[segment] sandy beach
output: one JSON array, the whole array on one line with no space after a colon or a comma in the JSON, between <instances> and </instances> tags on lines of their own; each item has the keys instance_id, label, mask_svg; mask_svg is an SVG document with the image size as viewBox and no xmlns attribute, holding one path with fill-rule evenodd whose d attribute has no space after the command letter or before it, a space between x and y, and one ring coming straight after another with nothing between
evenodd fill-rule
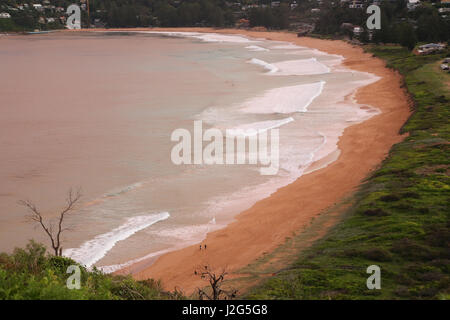
<instances>
[{"instance_id":1,"label":"sandy beach","mask_svg":"<svg viewBox=\"0 0 450 320\"><path fill-rule=\"evenodd\" d=\"M150 267L144 267L143 263L119 271L119 273L132 273L136 279L161 279L164 287L169 290L179 287L188 295L205 283L193 274L198 266L209 265L215 268L226 268L231 273L247 265L265 253L270 252L284 242L285 238L308 225L319 213L333 205L356 190L359 185L386 157L391 147L403 139L399 131L411 113L409 99L402 85L402 80L399 74L385 67L384 62L363 51L360 47L354 46L342 41L321 40L312 38L298 38L295 33L277 32L263 32L227 29L191 28L178 28L176 29L151 29L157 31L213 32L217 33L240 34L251 37L290 42L302 46L317 49L330 54L342 55L345 59L343 63L348 68L377 75L381 80L359 89L355 96L358 103L370 105L380 109L381 113L364 122L347 128L338 143L341 154L336 161L324 168L302 176L293 183L280 189L269 197L258 202L249 209L237 215L234 221L225 228L208 234L204 242L207 246L207 250L199 250L198 244L160 256Z\"/></svg>"}]
</instances>

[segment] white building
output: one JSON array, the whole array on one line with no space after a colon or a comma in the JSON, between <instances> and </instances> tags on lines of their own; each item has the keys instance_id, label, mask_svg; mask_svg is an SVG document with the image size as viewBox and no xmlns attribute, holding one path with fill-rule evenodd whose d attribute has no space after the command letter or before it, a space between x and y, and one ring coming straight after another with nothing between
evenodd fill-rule
<instances>
[{"instance_id":1,"label":"white building","mask_svg":"<svg viewBox=\"0 0 450 320\"><path fill-rule=\"evenodd\" d=\"M413 10L417 7L420 6L420 0L408 0L407 5L408 10L412 11Z\"/></svg>"},{"instance_id":2,"label":"white building","mask_svg":"<svg viewBox=\"0 0 450 320\"><path fill-rule=\"evenodd\" d=\"M9 13L3 12L1 13L0 14L0 18L3 19L11 18L11 15Z\"/></svg>"},{"instance_id":3,"label":"white building","mask_svg":"<svg viewBox=\"0 0 450 320\"><path fill-rule=\"evenodd\" d=\"M356 36L360 36L364 31L364 29L362 27L358 26L354 26L353 30L353 34Z\"/></svg>"},{"instance_id":4,"label":"white building","mask_svg":"<svg viewBox=\"0 0 450 320\"><path fill-rule=\"evenodd\" d=\"M32 5L35 10L41 11L43 10L43 6L40 4L34 4Z\"/></svg>"},{"instance_id":5,"label":"white building","mask_svg":"<svg viewBox=\"0 0 450 320\"><path fill-rule=\"evenodd\" d=\"M361 9L365 6L364 5L362 2L354 0L350 5L349 3L349 8L354 9Z\"/></svg>"}]
</instances>

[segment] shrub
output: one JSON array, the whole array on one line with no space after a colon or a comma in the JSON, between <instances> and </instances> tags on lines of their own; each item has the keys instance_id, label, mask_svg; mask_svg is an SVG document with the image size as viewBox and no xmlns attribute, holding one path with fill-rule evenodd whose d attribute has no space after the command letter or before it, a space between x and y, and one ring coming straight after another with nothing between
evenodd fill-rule
<instances>
[{"instance_id":1,"label":"shrub","mask_svg":"<svg viewBox=\"0 0 450 320\"><path fill-rule=\"evenodd\" d=\"M388 202L398 201L400 199L397 195L393 194L389 194L391 195L386 195L379 198L381 201Z\"/></svg>"},{"instance_id":2,"label":"shrub","mask_svg":"<svg viewBox=\"0 0 450 320\"><path fill-rule=\"evenodd\" d=\"M384 249L378 248L373 248L367 250L363 252L363 256L366 258L370 260L383 262L384 261L391 261L392 259L392 254L388 251Z\"/></svg>"},{"instance_id":3,"label":"shrub","mask_svg":"<svg viewBox=\"0 0 450 320\"><path fill-rule=\"evenodd\" d=\"M387 216L390 214L388 213L382 209L380 208L376 208L378 209L368 209L363 212L364 215L369 216L377 216L375 217Z\"/></svg>"},{"instance_id":4,"label":"shrub","mask_svg":"<svg viewBox=\"0 0 450 320\"><path fill-rule=\"evenodd\" d=\"M11 256L4 253L0 254L0 299L119 299L123 300L152 299L169 299L173 297L179 299L184 298L179 290L174 294L164 292L161 283L151 279L143 281L136 281L130 277L110 275L105 274L95 269L90 272L81 266L81 288L77 290L71 290L66 287L67 275L66 271L69 266L78 264L70 258L48 255L44 246L31 240L25 249L16 248Z\"/></svg>"}]
</instances>

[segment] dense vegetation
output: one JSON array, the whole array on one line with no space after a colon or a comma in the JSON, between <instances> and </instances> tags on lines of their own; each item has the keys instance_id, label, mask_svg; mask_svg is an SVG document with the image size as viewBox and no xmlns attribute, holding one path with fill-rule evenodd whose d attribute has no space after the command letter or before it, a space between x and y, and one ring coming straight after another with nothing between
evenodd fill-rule
<instances>
[{"instance_id":1,"label":"dense vegetation","mask_svg":"<svg viewBox=\"0 0 450 320\"><path fill-rule=\"evenodd\" d=\"M395 1L397 2L385 1L381 2L381 30L375 30L371 38L366 28L359 39L365 42L369 42L369 37L371 42L382 43L398 43L410 49L414 47L417 42L448 41L450 38L450 20L444 18L439 13L437 7L425 2L419 7L410 11L407 8L405 0ZM329 35L347 33L352 36L351 31L341 29L342 23L348 23L361 26L365 28L366 22L368 16L365 10L357 10L331 4L323 8L316 24L315 31L316 33Z\"/></svg>"},{"instance_id":2,"label":"dense vegetation","mask_svg":"<svg viewBox=\"0 0 450 320\"><path fill-rule=\"evenodd\" d=\"M167 27L186 26L214 26L218 27L234 25L235 19L232 14L233 8L225 6L225 0L194 0L182 1L160 0L90 0L90 24L99 23L108 27L138 27L161 26ZM0 12L10 12L12 19L0 19L0 31L14 31L40 29L44 30L51 29L63 28L64 24L60 21L59 17L64 16L64 12L56 12L52 9L46 9L40 12L31 8L32 3L43 3L42 0L31 1L21 0L0 0ZM80 1L58 0L49 0L50 4L65 9L74 2L80 4ZM39 22L40 16L57 18L54 23L48 24ZM88 27L88 19L87 10L82 10L82 27ZM29 3L29 9L21 10L7 10L23 3Z\"/></svg>"},{"instance_id":3,"label":"dense vegetation","mask_svg":"<svg viewBox=\"0 0 450 320\"><path fill-rule=\"evenodd\" d=\"M365 28L367 17L366 8L372 1L364 1L364 8L359 9L349 8L349 3L331 0L296 0L295 6L291 0L283 0L274 7L271 0L242 0L236 1L212 0L90 0L90 19L89 23L86 7L82 12L82 27L90 25L112 27L180 27L185 26L232 27L241 21L248 21L244 26L254 27L261 26L271 29L286 29L297 30L300 25L309 25L308 30L317 34L338 37L346 36L354 37L352 28L343 28L343 24L360 26L364 28L364 32L356 37L363 42L398 43L412 50L417 42L448 41L450 37L450 16L439 13L438 8L445 5L426 0L422 1L422 5L413 10L408 10L406 0L391 1L381 0L381 17L382 29L371 32ZM32 3L44 3L43 0L0 0L0 11L11 13L11 19L0 19L0 31L43 30L64 28L64 22L61 18L64 12L48 8L40 12L31 8ZM81 2L69 0L49 0L48 4L65 9L71 4ZM25 3L29 3L29 9L23 10L13 9ZM42 22L42 17L53 17L52 22Z\"/></svg>"},{"instance_id":4,"label":"dense vegetation","mask_svg":"<svg viewBox=\"0 0 450 320\"><path fill-rule=\"evenodd\" d=\"M438 62L445 55L423 56L412 55L404 48L393 46L376 46L368 48L373 54L386 60L389 67L397 69L404 77L406 85L414 100L414 113L402 130L410 135L404 142L395 145L381 167L366 182L355 197L355 204L346 214L342 221L324 238L302 253L291 267L268 280L248 294L248 298L281 299L435 299L450 297L450 192L449 149L450 127L449 93L450 75L439 70ZM377 264L381 269L381 290L368 290L366 286L366 267Z\"/></svg>"},{"instance_id":5,"label":"dense vegetation","mask_svg":"<svg viewBox=\"0 0 450 320\"><path fill-rule=\"evenodd\" d=\"M66 273L68 266L78 264L69 258L53 256L47 254L44 246L31 241L25 249L17 249L10 255L4 253L0 254L0 300L5 299L13 300L20 299L34 300L67 299L100 299L125 300L182 299L182 295L177 292L172 293L163 291L160 283L152 280L136 281L130 277L107 275L97 270L89 271L80 266L81 274L81 289L67 289L66 282L70 274Z\"/></svg>"}]
</instances>

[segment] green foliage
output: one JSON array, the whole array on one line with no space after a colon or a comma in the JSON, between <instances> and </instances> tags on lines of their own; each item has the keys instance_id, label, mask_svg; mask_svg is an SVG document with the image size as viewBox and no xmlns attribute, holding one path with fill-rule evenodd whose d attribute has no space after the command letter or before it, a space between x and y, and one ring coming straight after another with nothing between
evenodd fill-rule
<instances>
[{"instance_id":1,"label":"green foliage","mask_svg":"<svg viewBox=\"0 0 450 320\"><path fill-rule=\"evenodd\" d=\"M410 50L412 50L415 48L417 41L413 26L407 23L403 23L398 26L398 28L397 32L399 39L399 43Z\"/></svg>"},{"instance_id":2,"label":"green foliage","mask_svg":"<svg viewBox=\"0 0 450 320\"><path fill-rule=\"evenodd\" d=\"M15 300L21 299L32 300L51 300L56 299L60 300L73 299L81 300L94 299L135 300L164 299L181 299L185 297L180 293L164 292L160 282L151 279L143 281L136 281L128 276L121 276L107 275L95 269L90 271L79 265L81 272L81 289L67 289L66 282L68 277L67 268L71 265L77 265L77 263L69 258L47 255L45 247L31 240L25 249L18 248L10 255L4 253L0 254L0 299Z\"/></svg>"},{"instance_id":3,"label":"green foliage","mask_svg":"<svg viewBox=\"0 0 450 320\"><path fill-rule=\"evenodd\" d=\"M263 26L269 29L290 29L298 23L307 23L315 26L314 34L331 37L354 36L350 27L343 27L343 23L357 25L365 28L367 18L366 7L371 3L366 1L364 9L349 9L349 3L331 0L323 0L320 6L314 1L297 1L298 7L291 9L289 0L281 0L280 6L271 6L271 1L265 0L256 1L244 0L231 1L217 0L96 0L90 2L90 21L88 21L87 11L82 10L82 22L83 28L100 21L99 26L105 26L110 28L145 27L233 27L236 21L242 18L248 19L251 27ZM381 4L381 30L366 30L358 37L361 42L390 43L398 43L410 49L414 48L416 42L449 41L450 29L450 20L439 14L438 7L425 4L411 11L406 8L406 0L393 1L383 0ZM7 9L17 5L17 1L3 0L0 6L0 10L11 13L12 19L0 19L0 31L27 31L37 29L46 30L64 28L59 18L65 13L46 8L42 13L31 8L24 10L13 10ZM51 5L66 8L75 1L69 0L50 0ZM39 23L39 17L54 17L56 22L48 23ZM250 4L259 6L251 9L242 7ZM312 8L320 9L319 13L310 12ZM31 5L31 1L20 1Z\"/></svg>"},{"instance_id":4,"label":"green foliage","mask_svg":"<svg viewBox=\"0 0 450 320\"><path fill-rule=\"evenodd\" d=\"M414 99L414 113L401 131L409 133L409 137L393 147L380 169L373 174L360 189L355 197L356 202L343 219L326 237L301 254L291 268L269 279L248 294L247 298L269 299L447 299L450 292L450 218L449 201L450 197L449 152L449 91L450 75L438 70L439 60L446 55L416 56L404 48L396 46L375 46L368 48L373 54L386 60L387 65L398 70L404 75L405 84ZM366 285L366 268L373 264L381 267L381 290L367 290Z\"/></svg>"},{"instance_id":5,"label":"green foliage","mask_svg":"<svg viewBox=\"0 0 450 320\"><path fill-rule=\"evenodd\" d=\"M259 26L263 26L269 29L287 29L289 26L289 18L290 10L287 4L283 4L279 7L271 8L272 7L260 8L256 8L251 10L248 16L250 23L251 27Z\"/></svg>"},{"instance_id":6,"label":"green foliage","mask_svg":"<svg viewBox=\"0 0 450 320\"><path fill-rule=\"evenodd\" d=\"M87 11L82 10L82 25L86 27L98 20L111 28L122 27L140 27L159 26L163 27L200 26L222 27L234 25L235 18L233 14L233 8L229 7L225 0L195 0L183 1L161 0L96 0L90 2L90 21L88 21ZM23 10L12 10L19 2L2 0L0 4L0 10L11 14L12 19L0 19L0 31L28 31L36 29L46 30L51 29L59 29L64 27L58 19L65 13L49 9L39 12L31 7L32 1L23 1L19 4L28 3L30 7ZM79 1L59 0L51 0L50 4L66 9L72 3L80 3ZM52 23L39 23L39 17L53 17L57 21Z\"/></svg>"},{"instance_id":7,"label":"green foliage","mask_svg":"<svg viewBox=\"0 0 450 320\"><path fill-rule=\"evenodd\" d=\"M410 12L406 6L406 1L381 1L381 29L373 31L371 38L366 29L359 39L366 43L370 42L379 43L398 43L412 51L418 41L429 42L449 41L450 37L450 20L442 17L438 12L438 8L427 5L423 5ZM341 36L346 35L352 37L353 35L352 31L347 28L342 28L343 23L348 23L366 28L366 21L368 17L366 13L366 7L371 3L366 3L364 9L353 9L348 7L348 3L342 4L338 2L330 0L326 0L326 2L321 8L320 14L316 23L315 32L319 34Z\"/></svg>"}]
</instances>

